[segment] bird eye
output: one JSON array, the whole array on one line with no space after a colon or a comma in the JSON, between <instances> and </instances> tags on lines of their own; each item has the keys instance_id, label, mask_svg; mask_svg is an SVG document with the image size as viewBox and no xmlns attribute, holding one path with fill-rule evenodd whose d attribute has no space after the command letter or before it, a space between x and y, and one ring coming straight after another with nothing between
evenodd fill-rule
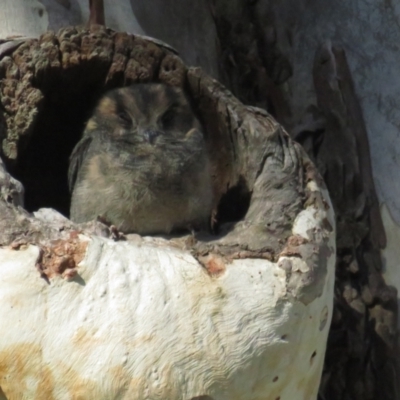
<instances>
[{"instance_id":1,"label":"bird eye","mask_svg":"<svg viewBox=\"0 0 400 400\"><path fill-rule=\"evenodd\" d=\"M169 128L173 125L175 117L175 110L173 109L169 109L162 115L161 119L161 123L164 129L168 129Z\"/></svg>"},{"instance_id":2,"label":"bird eye","mask_svg":"<svg viewBox=\"0 0 400 400\"><path fill-rule=\"evenodd\" d=\"M132 119L127 112L120 112L119 114L118 112L118 117L123 124L128 126L132 125Z\"/></svg>"}]
</instances>

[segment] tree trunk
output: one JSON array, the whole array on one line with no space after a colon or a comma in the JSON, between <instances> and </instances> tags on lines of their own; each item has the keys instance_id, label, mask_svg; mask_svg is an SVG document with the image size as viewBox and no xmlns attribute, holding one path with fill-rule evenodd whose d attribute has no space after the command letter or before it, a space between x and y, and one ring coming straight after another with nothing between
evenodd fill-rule
<instances>
[{"instance_id":1,"label":"tree trunk","mask_svg":"<svg viewBox=\"0 0 400 400\"><path fill-rule=\"evenodd\" d=\"M397 399L400 392L398 385L399 368L397 319L397 292L384 282L380 250L385 247L386 237L373 182L367 134L345 53L341 48L321 40L321 23L310 22L305 29L300 23L298 15L307 20L317 11L321 22L329 12L344 21L353 21L351 12L340 14L340 6L334 2L323 11L317 3L304 7L300 1L293 5L289 0L276 6L266 1L252 2L214 0L207 7L197 1L179 6L155 0L151 2L131 2L136 16L132 32L150 34L171 44L181 52L185 60L202 66L219 79L244 103L266 109L303 145L323 176L331 194L337 218L337 256L335 306L320 394L320 399ZM47 204L67 213L65 184L58 187L59 197L46 199L46 187L56 187L59 183L59 173L38 185L37 176L44 172L32 170L41 156L38 149L51 139L34 135L40 128L49 131L59 119L59 115L49 123L47 116L52 113L45 99L62 93L68 98L82 92L84 84L92 85L109 71L105 88L155 78L155 70L141 77L137 65L125 69L124 53L119 64L104 51L94 57L91 46L106 49L113 46L105 34L98 34L83 40L79 33L65 33L65 44L70 36L79 38L78 46L73 42L62 49L68 69L78 63L86 71L63 76L51 51L56 43L50 36L42 40L48 53L39 57L51 59L36 74L41 86L27 84L20 76L19 60L24 64L28 46L21 42L14 42L14 46L21 46L13 57L15 64L3 57L3 69L8 75L2 93L23 93L23 97L13 101L13 95L6 97L4 120L3 154L7 157L8 168L23 180L27 191L27 206L30 211ZM252 153L259 147L267 150L268 146L254 141L250 156L245 156L244 145L239 144L241 157L224 149L231 137L213 133L209 148L214 152L217 197L221 199L220 218L229 220L231 211L223 211L233 198L239 203L248 201L255 181L241 181L241 173L246 170L249 177L260 161ZM234 230L215 246L198 242L193 251L197 258L207 267L216 263L207 254L211 251L219 260L248 251L271 259L285 251L279 245L279 239L289 243L287 221L279 221L273 235L266 232L259 236L258 224ZM211 112L208 107L209 97L199 97L194 89L201 78L189 73L192 93L209 131L218 133L228 121L237 141L245 130L241 126L246 117L233 115L220 105ZM59 4L43 1L48 13L48 26L57 27L62 25L55 15L65 15L68 22L85 23L89 19L73 12L77 3L66 0ZM287 184L288 192L280 191L279 201L268 189L262 195L272 194L271 200L266 201L271 207L260 220L265 227L276 223L277 207L290 204L296 197ZM77 134L68 137L68 132L79 132L79 127L66 124L66 128L58 128L66 141L64 159L77 139ZM38 22L20 33L24 36L35 36L43 31L45 17L37 11ZM83 121L85 108L78 105L71 111L61 100L63 122L73 113L77 113L77 125ZM260 216L259 205L250 202L249 209L233 211L235 218L247 214L253 222ZM384 220L390 246L398 228L386 211ZM392 267L398 256L392 245L389 250L394 252L386 266L387 275L395 282L399 275ZM331 35L346 49L353 50L342 34ZM106 7L106 19L128 5ZM20 148L28 148L26 154L37 154L29 159L18 160ZM315 54L313 66L301 55L302 45L308 55ZM315 26L314 43L307 42L306 32ZM116 19L112 22L127 31L126 18ZM276 175L264 188L286 180ZM300 210L294 201L289 222L293 223L293 215ZM362 48L361 39L349 37L354 46ZM10 232L7 240L19 239L24 226L17 235ZM97 94L95 89L92 97L82 99L82 103L91 103ZM53 89L54 82L59 82L61 76L65 81L57 90ZM5 34L16 34L19 30L8 27ZM262 118L248 109L252 120ZM190 20L194 29L190 29L181 20ZM386 9L384 16L394 14L394 10ZM87 54L80 59L80 45ZM53 161L49 159L49 164L44 170L52 169ZM251 132L255 122L247 124ZM360 79L357 75L356 88L360 86ZM121 49L125 48L127 42L121 41ZM8 191L20 194L19 188ZM367 123L372 124L371 118L367 114ZM155 58L160 57L157 49Z\"/></svg>"},{"instance_id":2,"label":"tree trunk","mask_svg":"<svg viewBox=\"0 0 400 400\"><path fill-rule=\"evenodd\" d=\"M65 194L68 156L77 140L95 99L106 89L142 82L160 81L187 91L205 128L213 179L215 207L214 224L219 232L165 239L127 235L124 240L99 222L78 226L54 211L41 209L32 216L19 207L21 187L3 170L3 197L0 202L0 255L4 276L0 288L1 304L0 321L18 321L12 330L5 322L0 333L0 365L1 389L5 398L34 397L39 394L56 398L64 396L105 399L186 399L251 398L312 399L317 394L332 311L335 253L335 225L329 196L315 168L300 146L263 110L243 105L222 86L199 69L186 67L169 47L141 37L111 31L100 26L90 28L68 28L23 42L1 59L3 120L2 128L3 154L9 170L23 182L26 188L26 208L31 211L46 203L68 210L68 198Z\"/></svg>"}]
</instances>

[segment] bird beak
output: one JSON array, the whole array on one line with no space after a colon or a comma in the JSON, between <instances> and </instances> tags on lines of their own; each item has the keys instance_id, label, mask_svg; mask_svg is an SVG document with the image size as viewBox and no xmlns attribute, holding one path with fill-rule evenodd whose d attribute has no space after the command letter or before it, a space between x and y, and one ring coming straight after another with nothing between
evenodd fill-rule
<instances>
[{"instance_id":1,"label":"bird beak","mask_svg":"<svg viewBox=\"0 0 400 400\"><path fill-rule=\"evenodd\" d=\"M142 133L143 137L148 143L153 144L157 136L158 137L161 133L162 132L152 129L144 129Z\"/></svg>"}]
</instances>

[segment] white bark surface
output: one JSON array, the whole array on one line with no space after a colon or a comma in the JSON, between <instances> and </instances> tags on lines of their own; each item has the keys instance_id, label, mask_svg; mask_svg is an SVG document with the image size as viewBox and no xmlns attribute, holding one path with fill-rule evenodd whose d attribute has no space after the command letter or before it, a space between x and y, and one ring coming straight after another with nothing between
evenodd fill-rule
<instances>
[{"instance_id":1,"label":"white bark surface","mask_svg":"<svg viewBox=\"0 0 400 400\"><path fill-rule=\"evenodd\" d=\"M34 245L22 250L0 249L2 276L0 283L0 320L11 321L0 325L0 370L6 372L1 387L8 398L44 396L65 399L70 398L185 399L207 394L215 399L315 399L317 391L332 308L333 274L334 261L331 255L322 295L304 305L286 283L286 273L277 265L264 260L237 260L227 266L227 273L211 279L190 255L155 244L149 239L139 243L115 243L106 239L91 238L86 257L77 271L87 284L56 278L48 286L34 267L38 250ZM300 114L311 104L315 104L312 86L312 62L315 50L322 41L331 39L342 45L346 51L368 129L375 178L389 243L383 254L387 282L400 288L400 276L397 265L400 254L400 187L398 182L400 145L398 139L398 102L400 87L397 77L399 29L400 8L392 2L357 0L351 3L336 1L287 1L276 3L276 18L282 20L282 27L291 26L291 46L285 29L278 33L279 39L287 42L287 54L295 70L288 87L294 109ZM210 11L193 2L172 5L161 1L120 0L117 5L111 0L105 0L107 24L113 29L154 36L176 47L186 62L203 66L211 75L218 77L217 40ZM57 29L66 25L87 23L88 11L86 0L1 0L0 37L15 35L37 37L48 29ZM303 213L313 224L313 210ZM303 220L299 218L297 228L305 233ZM305 271L309 266L299 263L298 271ZM260 9L271 2L260 0ZM330 242L334 248L332 232ZM293 258L294 266L300 262Z\"/></svg>"},{"instance_id":2,"label":"white bark surface","mask_svg":"<svg viewBox=\"0 0 400 400\"><path fill-rule=\"evenodd\" d=\"M48 29L48 13L46 9L39 0L14 0L10 1L6 0L1 0L0 33L0 38L5 38L9 36L37 37Z\"/></svg>"},{"instance_id":3,"label":"white bark surface","mask_svg":"<svg viewBox=\"0 0 400 400\"><path fill-rule=\"evenodd\" d=\"M383 203L381 210L383 221L388 239L386 248L382 252L382 256L383 264L385 268L384 273L384 278L388 283L396 286L399 291L400 289L400 270L399 266L400 252L399 248L400 240L400 228L396 221L393 218L387 206ZM400 327L400 314L397 315L398 326ZM397 301L400 307L400 300Z\"/></svg>"},{"instance_id":4,"label":"white bark surface","mask_svg":"<svg viewBox=\"0 0 400 400\"><path fill-rule=\"evenodd\" d=\"M1 9L0 20L0 38L4 38L10 36L23 36L36 38L48 30L52 30L56 31L63 27L71 25L82 25L87 23L89 18L89 0L0 0ZM145 34L134 14L129 0L119 0L116 2L113 0L104 0L107 26L118 31L124 31L137 34Z\"/></svg>"},{"instance_id":5,"label":"white bark surface","mask_svg":"<svg viewBox=\"0 0 400 400\"><path fill-rule=\"evenodd\" d=\"M70 282L59 276L50 279L50 285L41 277L35 266L39 251L35 246L0 250L1 279L0 284L0 321L9 321L0 325L0 362L1 388L7 399L44 397L58 399L88 398L105 399L190 399L206 395L213 399L250 399L311 400L316 398L332 312L335 256L335 233L325 231L325 217L334 225L332 212L310 207L299 214L293 227L293 234L312 240L308 234L317 232L328 239L329 254L321 293L310 302L301 300L304 291L310 284L301 278L311 267L298 257L282 257L275 263L259 259L236 260L226 266L226 271L218 277L211 277L189 253L170 246L164 239L149 238L137 239L133 242L117 242L97 237L80 237L81 241L90 240L85 256L78 268L78 275ZM294 264L291 273L300 276L295 286L283 266L288 259Z\"/></svg>"}]
</instances>

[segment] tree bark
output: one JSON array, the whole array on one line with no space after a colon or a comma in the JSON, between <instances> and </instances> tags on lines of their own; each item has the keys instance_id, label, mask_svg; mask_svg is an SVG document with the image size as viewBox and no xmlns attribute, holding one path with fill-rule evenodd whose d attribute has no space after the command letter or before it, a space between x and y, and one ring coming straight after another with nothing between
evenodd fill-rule
<instances>
[{"instance_id":1,"label":"tree bark","mask_svg":"<svg viewBox=\"0 0 400 400\"><path fill-rule=\"evenodd\" d=\"M362 111L355 92L354 86L344 50L325 43L316 53L313 74L317 105L309 108L307 118L298 124L302 117L297 109L291 110L292 101L286 85L296 66L288 62L294 50L284 35L285 22L294 24L294 12L301 12L301 5L285 15L285 7L274 6L263 2L228 1L216 0L213 4L213 13L221 46L220 63L223 67L223 79L234 94L247 104L259 105L268 110L305 148L324 178L332 198L336 214L338 250L335 298L336 310L331 331L320 394L320 399L397 399L399 394L400 359L397 321L398 309L397 290L385 283L380 252L386 245L386 237L372 175L369 146Z\"/></svg>"},{"instance_id":2,"label":"tree bark","mask_svg":"<svg viewBox=\"0 0 400 400\"><path fill-rule=\"evenodd\" d=\"M307 150L311 159L315 161L329 188L337 215L338 233L338 253L336 297L336 306L320 394L320 399L396 399L400 389L396 386L399 374L396 319L397 309L396 292L383 281L379 250L386 244L373 183L365 127L346 61L341 52L329 46L321 61L321 50L317 53L313 72L315 85L314 92L318 99L317 107L311 108L301 124L298 109L293 105L287 90L295 65L288 46L290 35L284 36L284 17L266 2L235 2L213 1L209 10L218 36L217 51L212 40L208 40L210 50L206 52L194 34L190 46L180 41L181 33L173 38L175 47L182 48L185 57L195 61L192 48L203 49L204 55L200 60L244 103L264 108L274 115ZM7 136L3 142L3 150L8 158L8 167L21 175L30 167L17 165L18 150L28 146L26 138L31 136L36 119L36 110L40 110L42 99L40 92L31 87L18 76L22 71L14 65L24 59L22 46L14 64L7 59L1 64L13 82L6 88L8 107L3 120L3 126L7 126ZM221 159L230 165L237 165L234 170L227 169L222 162L214 164L219 181L215 186L223 204L228 204L232 195L248 202L253 180L250 175L244 183L240 178L241 172L249 167L248 156L239 157L228 147ZM219 243L217 253L224 257L243 253L249 247L235 249L234 244L244 238L251 238L248 243L261 243L255 247L250 246L250 251L270 257L283 250L266 232L255 242L257 228L250 224L245 236L234 231L227 235L228 244ZM218 131L225 123L224 118L241 132L245 131L230 113L220 115L221 110L209 112L206 101L196 98L209 130ZM127 55L121 50L120 65L105 87L111 87L136 81L123 71ZM81 61L77 44L73 43L64 54L69 67ZM206 267L210 264L206 255L211 245L202 243L195 248L195 253ZM54 81L58 81L62 67L57 66L56 54L50 58L55 64L42 69L43 74L54 72ZM97 73L90 64L90 51L82 59L92 84ZM106 39L97 37L89 39L89 50L92 42L101 47L111 46ZM194 96L200 78L193 71L189 77ZM100 70L105 71L111 61L102 52ZM79 88L83 85L77 74L66 79L71 83ZM210 148L216 149L230 137L222 135ZM280 233L287 239L287 229L283 220L279 225ZM21 46L22 42L14 42L2 51L7 55L12 47ZM44 202L40 199L28 205L33 209ZM158 25L160 38L164 40L162 28L163 17ZM13 100L16 93L26 97L18 103ZM139 2L132 6L136 11L147 6ZM229 220L229 212L220 211L220 218ZM333 70L322 73L325 61ZM66 147L66 154L76 139L74 136ZM204 20L209 24L208 9L204 11ZM292 11L305 14L300 5ZM271 206L271 218L275 218L277 211ZM67 206L57 202L58 208L65 211ZM27 105L25 109L16 110L19 103ZM268 223L269 214L265 213L262 222ZM47 46L50 53L54 43L50 40ZM79 34L73 33L73 37L81 44ZM262 243L272 243L271 248L264 248ZM34 193L41 192L45 188L33 188ZM8 240L19 235L9 233ZM297 206L294 201L292 217ZM148 18L146 27L152 28ZM241 210L236 209L232 212L237 215ZM253 110L257 116L262 111ZM221 65L216 72L215 64ZM19 232L28 232L24 227ZM138 77L142 71L139 66Z\"/></svg>"},{"instance_id":3,"label":"tree bark","mask_svg":"<svg viewBox=\"0 0 400 400\"><path fill-rule=\"evenodd\" d=\"M0 318L22 321L17 331L23 332L33 323L30 316L42 324L42 330L19 336L9 329L0 333L0 354L1 388L6 398L34 396L36 386L26 384L34 376L45 384L39 392L58 398L63 392L102 399L125 398L210 398L261 399L266 397L309 399L316 397L332 310L333 272L335 253L333 210L323 182L304 151L265 110L244 105L221 85L197 68L187 68L169 47L141 37L115 32L100 26L90 28L65 28L56 34L49 32L40 38L25 41L1 59L3 122L3 155L9 168L26 183L28 204L50 202L54 185L66 185L67 163L37 169L53 150L67 161L71 146L78 140L84 119L97 96L106 89L139 82L158 81L186 89L205 128L214 185L216 233L166 239L129 237L124 241L110 229L97 222L87 225L77 225L53 211L42 209L32 215L21 208L19 184L3 171L0 223L0 253L6 277L0 291L4 311ZM114 323L106 322L96 300L94 311L88 306L105 280L112 286L136 273L140 276L129 290L105 289L102 296L108 299L105 313ZM118 379L106 368L91 368L102 363L120 368L113 358L115 346L127 356ZM125 348L120 344L141 340L133 326L146 323L140 335L157 338L149 348L133 344ZM67 350L62 362L73 375L64 373L53 340L45 340L53 335ZM160 312L171 293L177 291L183 300L175 302L168 313ZM85 351L76 332L83 328L85 338L99 342ZM150 281L158 282L149 295L131 300L131 294L144 292ZM159 370L154 388L148 390L148 375L157 365ZM83 313L90 313L89 324L76 318ZM240 374L250 384L244 388L238 386ZM290 354L292 374L287 373L288 363L283 354ZM281 322L267 323L272 316L279 314ZM84 113L71 112L67 105L75 105L72 111L85 107ZM123 303L129 315L128 319L117 305ZM22 299L18 308L11 305L16 297ZM29 296L24 296L25 285L32 288ZM275 366L269 365L272 359L283 360ZM20 359L24 368L16 368L16 359ZM36 182L46 182L39 191ZM223 319L214 315L217 307ZM198 308L199 298L206 305ZM70 385L71 378L80 389ZM139 311L144 307L148 318ZM264 373L273 374L267 381ZM118 265L127 265L120 272ZM87 97L88 87L93 98ZM148 298L155 299L150 307ZM73 350L68 343L76 342ZM253 350L248 351L248 339Z\"/></svg>"}]
</instances>

